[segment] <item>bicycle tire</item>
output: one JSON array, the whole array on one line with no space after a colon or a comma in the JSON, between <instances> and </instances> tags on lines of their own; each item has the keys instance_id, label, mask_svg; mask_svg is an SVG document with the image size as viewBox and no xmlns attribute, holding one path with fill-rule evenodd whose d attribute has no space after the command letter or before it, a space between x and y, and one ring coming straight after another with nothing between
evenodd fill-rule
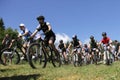
<instances>
[{"instance_id":1,"label":"bicycle tire","mask_svg":"<svg viewBox=\"0 0 120 80\"><path fill-rule=\"evenodd\" d=\"M110 59L108 59L108 55L109 56L107 53L109 52L107 50L106 52L106 65L110 65Z\"/></svg>"},{"instance_id":2,"label":"bicycle tire","mask_svg":"<svg viewBox=\"0 0 120 80\"><path fill-rule=\"evenodd\" d=\"M73 56L73 63L74 67L77 67L79 65L78 60L78 56L79 55L75 54Z\"/></svg>"},{"instance_id":3,"label":"bicycle tire","mask_svg":"<svg viewBox=\"0 0 120 80\"><path fill-rule=\"evenodd\" d=\"M60 55L59 53L55 53L55 51L50 48L51 53L52 63L54 67L60 67L61 66L61 62Z\"/></svg>"},{"instance_id":4,"label":"bicycle tire","mask_svg":"<svg viewBox=\"0 0 120 80\"><path fill-rule=\"evenodd\" d=\"M44 51L42 50L44 49L40 49L41 47L39 43L34 43L30 44L30 46L28 47L27 54L27 58L30 66L34 69L35 69L41 66L43 68L47 67L46 66L47 60L46 59L46 55ZM43 54L40 54L40 50L42 53ZM36 50L35 54L33 51L35 51ZM34 58L32 57L35 56Z\"/></svg>"},{"instance_id":5,"label":"bicycle tire","mask_svg":"<svg viewBox=\"0 0 120 80\"><path fill-rule=\"evenodd\" d=\"M95 51L94 53L93 60L96 65L98 64L97 61L98 61L97 57L97 53Z\"/></svg>"},{"instance_id":6,"label":"bicycle tire","mask_svg":"<svg viewBox=\"0 0 120 80\"><path fill-rule=\"evenodd\" d=\"M6 48L2 50L1 51L0 58L1 64L6 65L8 65L7 61L8 62L9 62L9 58L8 60L9 57L12 61L12 64L16 64L20 63L20 57L19 53L15 50L7 48ZM4 62L4 59L6 55L6 62ZM8 57L8 55L9 55L9 56Z\"/></svg>"}]
</instances>

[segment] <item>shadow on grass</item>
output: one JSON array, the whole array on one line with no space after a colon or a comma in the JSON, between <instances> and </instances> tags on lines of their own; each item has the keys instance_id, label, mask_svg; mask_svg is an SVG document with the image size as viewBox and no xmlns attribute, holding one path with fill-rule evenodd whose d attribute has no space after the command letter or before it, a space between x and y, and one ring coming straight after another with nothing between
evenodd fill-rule
<instances>
[{"instance_id":1,"label":"shadow on grass","mask_svg":"<svg viewBox=\"0 0 120 80\"><path fill-rule=\"evenodd\" d=\"M38 80L36 79L42 75L39 74L35 74L31 75L21 75L17 76L5 77L0 77L0 80Z\"/></svg>"},{"instance_id":2,"label":"shadow on grass","mask_svg":"<svg viewBox=\"0 0 120 80\"><path fill-rule=\"evenodd\" d=\"M0 69L0 72L12 71L16 69Z\"/></svg>"}]
</instances>

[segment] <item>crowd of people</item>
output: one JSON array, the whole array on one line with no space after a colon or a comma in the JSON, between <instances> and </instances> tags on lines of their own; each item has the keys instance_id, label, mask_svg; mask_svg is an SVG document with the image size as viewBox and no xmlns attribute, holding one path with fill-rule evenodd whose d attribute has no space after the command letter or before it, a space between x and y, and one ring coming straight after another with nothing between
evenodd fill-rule
<instances>
[{"instance_id":1,"label":"crowd of people","mask_svg":"<svg viewBox=\"0 0 120 80\"><path fill-rule=\"evenodd\" d=\"M64 43L62 39L59 41L59 45L57 46L54 45L56 38L56 36L53 30L52 29L52 25L51 27L50 23L45 21L45 17L43 16L39 16L38 15L37 20L39 24L36 28L34 32L33 33L28 29L27 28L25 25L26 24L21 23L19 26L19 27L21 31L21 32L18 36L19 40L22 39L23 43L20 44L23 44L24 50L25 48L24 52L26 52L26 49L29 47L30 43L37 41L40 39L41 39L41 35L37 32L42 31L43 31L44 36L45 35L44 39L45 43L51 47L55 52L57 54L61 53L63 56L65 60L66 63L68 60L68 56L67 58L68 52L71 56L74 55L76 51L77 53L77 54L81 56L81 58L83 58L85 59L86 56L87 61L91 63L94 60L93 57L96 53L97 54L99 58L99 60L102 60L105 65L106 61L106 58L113 60L110 62L114 62L114 61L119 59L120 51L120 44L117 40L113 41L108 37L106 32L104 32L102 33L102 37L103 37L101 41L99 42L96 41L93 35L90 36L90 40L89 44L82 44L82 43L79 38L78 40L77 34L72 37L72 41L70 42L68 46ZM8 33L7 35L6 33L5 37L2 42L3 48L11 48L12 44L14 43L15 39L11 39ZM23 57L24 58L26 58L25 53ZM28 40L33 40L29 42Z\"/></svg>"}]
</instances>

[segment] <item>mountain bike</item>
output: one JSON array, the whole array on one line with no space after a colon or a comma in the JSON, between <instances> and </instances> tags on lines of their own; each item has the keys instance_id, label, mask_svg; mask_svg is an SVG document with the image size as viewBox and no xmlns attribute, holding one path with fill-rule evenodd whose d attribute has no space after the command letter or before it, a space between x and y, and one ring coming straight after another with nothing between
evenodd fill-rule
<instances>
[{"instance_id":1,"label":"mountain bike","mask_svg":"<svg viewBox=\"0 0 120 80\"><path fill-rule=\"evenodd\" d=\"M61 64L67 64L67 65L71 63L71 58L70 54L68 50L66 50L66 55L67 59L66 60L61 50L59 50L60 56Z\"/></svg>"},{"instance_id":2,"label":"mountain bike","mask_svg":"<svg viewBox=\"0 0 120 80\"><path fill-rule=\"evenodd\" d=\"M97 66L99 60L98 55L98 49L97 48L93 48L92 50L93 54L93 64L94 62Z\"/></svg>"},{"instance_id":3,"label":"mountain bike","mask_svg":"<svg viewBox=\"0 0 120 80\"><path fill-rule=\"evenodd\" d=\"M18 64L20 61L20 56L17 50L16 51L16 47L12 48L14 49L10 48L6 48L2 50L1 49L0 56L0 60L1 64L5 65L12 64Z\"/></svg>"},{"instance_id":4,"label":"mountain bike","mask_svg":"<svg viewBox=\"0 0 120 80\"><path fill-rule=\"evenodd\" d=\"M107 65L110 65L110 50L109 52L110 46L106 45L103 45L104 51L104 61L106 62L103 62Z\"/></svg>"},{"instance_id":5,"label":"mountain bike","mask_svg":"<svg viewBox=\"0 0 120 80\"><path fill-rule=\"evenodd\" d=\"M9 48L2 49L0 55L0 60L3 65L13 64L17 64L20 63L20 59L21 55L27 56L25 54L27 53L23 51L23 48L26 52L26 50L22 45L22 43L20 43L20 39L19 38L15 38L17 39L14 39L12 46L13 44L13 46ZM27 61L27 58L26 59Z\"/></svg>"},{"instance_id":6,"label":"mountain bike","mask_svg":"<svg viewBox=\"0 0 120 80\"><path fill-rule=\"evenodd\" d=\"M39 42L36 43L32 43L29 47L27 51L27 58L30 66L34 69L40 67L45 68L47 64L47 62L48 62L52 63L54 67L60 67L61 64L60 59L60 54L55 54L54 50L48 45L47 45L43 39L40 39Z\"/></svg>"},{"instance_id":7,"label":"mountain bike","mask_svg":"<svg viewBox=\"0 0 120 80\"><path fill-rule=\"evenodd\" d=\"M79 48L75 48L77 49L74 49L72 58L74 66L77 67L78 66L82 66L83 62L82 55L80 52L79 55L77 50L81 49Z\"/></svg>"}]
</instances>

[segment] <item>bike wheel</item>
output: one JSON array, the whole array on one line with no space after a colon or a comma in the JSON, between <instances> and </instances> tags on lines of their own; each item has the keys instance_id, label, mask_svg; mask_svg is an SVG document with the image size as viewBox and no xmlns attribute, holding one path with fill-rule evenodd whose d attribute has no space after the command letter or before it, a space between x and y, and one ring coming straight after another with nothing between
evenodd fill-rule
<instances>
[{"instance_id":1,"label":"bike wheel","mask_svg":"<svg viewBox=\"0 0 120 80\"><path fill-rule=\"evenodd\" d=\"M94 53L93 60L96 65L97 65L97 59L98 61L97 57L97 53Z\"/></svg>"},{"instance_id":2,"label":"bike wheel","mask_svg":"<svg viewBox=\"0 0 120 80\"><path fill-rule=\"evenodd\" d=\"M18 64L20 61L20 56L16 50L6 48L6 49L1 50L0 59L0 60L3 65L14 64Z\"/></svg>"},{"instance_id":3,"label":"bike wheel","mask_svg":"<svg viewBox=\"0 0 120 80\"><path fill-rule=\"evenodd\" d=\"M79 55L75 54L73 56L73 64L75 67L79 66L78 60L78 56Z\"/></svg>"},{"instance_id":4,"label":"bike wheel","mask_svg":"<svg viewBox=\"0 0 120 80\"><path fill-rule=\"evenodd\" d=\"M42 48L39 43L32 43L29 47L27 51L27 58L30 66L34 69L40 67L45 68L46 66L46 61L47 63L46 56L46 55L42 49Z\"/></svg>"},{"instance_id":5,"label":"bike wheel","mask_svg":"<svg viewBox=\"0 0 120 80\"><path fill-rule=\"evenodd\" d=\"M60 67L61 66L61 62L60 55L59 53L55 53L55 51L50 48L51 53L52 63L54 67Z\"/></svg>"}]
</instances>

